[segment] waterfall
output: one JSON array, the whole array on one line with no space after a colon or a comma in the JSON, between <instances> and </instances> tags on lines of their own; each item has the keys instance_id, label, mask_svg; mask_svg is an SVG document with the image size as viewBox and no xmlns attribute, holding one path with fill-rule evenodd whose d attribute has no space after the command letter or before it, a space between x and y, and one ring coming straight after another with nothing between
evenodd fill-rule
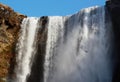
<instances>
[{"instance_id":1,"label":"waterfall","mask_svg":"<svg viewBox=\"0 0 120 82\"><path fill-rule=\"evenodd\" d=\"M62 17L55 16L57 17L48 17L50 18L49 22L48 31L48 37L46 51L46 55L45 60L46 60L44 65L45 69L44 76L44 82L48 82L47 81L46 77L47 79L50 74L49 73L50 66L51 67L53 67L49 65L53 65L49 63L51 63L50 57L51 59L53 55L54 57L54 53L56 53L55 50L54 50L57 44L57 42L58 38L62 36L63 35L62 32L64 31L63 28L64 18Z\"/></svg>"},{"instance_id":2,"label":"waterfall","mask_svg":"<svg viewBox=\"0 0 120 82\"><path fill-rule=\"evenodd\" d=\"M38 27L38 18L34 18L32 17L30 18L25 18L22 23L21 28L20 38L17 40L19 41L17 45L17 49L18 53L16 59L17 65L15 70L16 74L16 78L14 82L26 82L26 78L29 76L31 67L31 64L34 57L34 55L36 51L36 43L35 39Z\"/></svg>"},{"instance_id":3,"label":"waterfall","mask_svg":"<svg viewBox=\"0 0 120 82\"><path fill-rule=\"evenodd\" d=\"M77 13L73 15L65 16L53 16L37 18L31 17L26 18L22 21L21 28L17 45L16 65L15 70L15 79L11 82L65 82L112 82L112 67L113 62L112 58L113 52L113 35L110 20L105 18L109 17L105 15L105 9L104 7L100 7L94 6L96 7L92 7L84 9ZM42 27L39 29L37 28Z\"/></svg>"},{"instance_id":4,"label":"waterfall","mask_svg":"<svg viewBox=\"0 0 120 82\"><path fill-rule=\"evenodd\" d=\"M98 6L94 7L88 8L82 10L76 14L71 16L63 17L58 16L56 17L49 17L48 30L48 37L46 49L46 53L44 67L44 82L112 82L112 62L111 58L112 52L112 30L110 25L110 23L108 27L105 18L105 11L104 7L96 7Z\"/></svg>"}]
</instances>

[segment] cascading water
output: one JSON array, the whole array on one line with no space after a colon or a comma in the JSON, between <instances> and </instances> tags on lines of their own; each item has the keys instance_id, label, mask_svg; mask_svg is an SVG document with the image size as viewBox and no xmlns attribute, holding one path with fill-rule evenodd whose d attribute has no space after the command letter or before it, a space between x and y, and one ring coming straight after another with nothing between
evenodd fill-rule
<instances>
[{"instance_id":1,"label":"cascading water","mask_svg":"<svg viewBox=\"0 0 120 82\"><path fill-rule=\"evenodd\" d=\"M93 7L82 10L81 12L80 12L72 16L66 17L49 17L48 30L48 37L46 49L46 54L44 68L45 69L44 74L44 82L111 82L112 80L112 67L111 63L112 45L112 34L111 27L106 27L105 20L105 12L104 7Z\"/></svg>"},{"instance_id":2,"label":"cascading water","mask_svg":"<svg viewBox=\"0 0 120 82\"><path fill-rule=\"evenodd\" d=\"M20 37L18 41L19 41L17 45L18 45L17 48L18 53L16 58L17 64L15 71L16 73L16 80L15 78L14 82L26 82L26 78L29 76L30 72L32 59L36 51L35 52L36 48L35 43L36 45L35 39L38 27L38 18L34 18L30 17L32 18L27 18L23 20L21 27L21 32Z\"/></svg>"},{"instance_id":3,"label":"cascading water","mask_svg":"<svg viewBox=\"0 0 120 82\"><path fill-rule=\"evenodd\" d=\"M44 82L47 82L47 78L53 73L50 73L48 72L52 69L50 69L52 66L52 64L49 64L53 62L49 59L53 57L51 56L54 56L56 52L55 49L56 45L57 47L57 42L58 38L63 37L62 34L63 36L62 31L63 33L63 29L64 23L63 25L64 21L64 18L62 17L55 16L57 17L49 17L52 19L49 20L48 33L47 45L46 50L46 55L45 60L46 60L44 65L45 69L44 76Z\"/></svg>"},{"instance_id":4,"label":"cascading water","mask_svg":"<svg viewBox=\"0 0 120 82\"><path fill-rule=\"evenodd\" d=\"M47 18L48 17L42 17L40 22L38 18L25 18L22 23L20 37L18 41L17 48L18 53L16 59L17 65L15 70L16 74L16 78L11 82L33 82L35 79L35 82L112 82L112 58L111 58L113 50L113 35L110 20L106 20L104 7L93 7L85 9L74 15L64 17L60 16L51 16ZM44 45L46 40L45 38L47 37L46 47L46 54L43 54L44 52L45 53L42 46L43 45ZM38 58L39 56L38 60L36 57L36 62L33 61L35 57L34 58L36 52ZM44 32L41 32L45 29L43 28L47 28L47 35ZM40 62L44 62L44 64L37 66ZM38 48L42 48L42 49L37 49L36 50L36 45L40 46ZM40 42L37 43L36 41L39 41L37 36L39 36ZM39 55L39 52L42 52L41 50L43 50L43 53ZM38 27L42 28L38 31L37 32ZM41 73L43 70L43 74L35 74L37 73ZM41 77L39 78L34 78L34 75L38 77ZM35 66L35 73L34 70L30 67L34 68ZM29 80L27 80L27 77L29 77ZM38 69L41 67L42 70ZM31 77L28 76L31 75ZM34 64L36 65L31 65ZM36 71L38 70L39 72ZM43 77L44 74L44 79Z\"/></svg>"}]
</instances>

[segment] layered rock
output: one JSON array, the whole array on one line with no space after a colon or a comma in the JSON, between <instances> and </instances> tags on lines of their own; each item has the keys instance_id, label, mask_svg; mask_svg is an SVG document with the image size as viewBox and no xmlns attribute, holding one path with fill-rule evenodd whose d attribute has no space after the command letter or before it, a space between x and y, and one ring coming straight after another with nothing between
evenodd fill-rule
<instances>
[{"instance_id":1,"label":"layered rock","mask_svg":"<svg viewBox=\"0 0 120 82\"><path fill-rule=\"evenodd\" d=\"M14 49L15 51L15 45L17 41L19 29L20 29L20 25L23 19L23 18L27 17L23 15L16 12L14 12L14 10L7 6L2 4L0 4L0 82L2 82L2 80L5 80L6 76L7 76L10 69L9 69L11 65L13 68L13 64L14 60L13 60L15 56Z\"/></svg>"}]
</instances>

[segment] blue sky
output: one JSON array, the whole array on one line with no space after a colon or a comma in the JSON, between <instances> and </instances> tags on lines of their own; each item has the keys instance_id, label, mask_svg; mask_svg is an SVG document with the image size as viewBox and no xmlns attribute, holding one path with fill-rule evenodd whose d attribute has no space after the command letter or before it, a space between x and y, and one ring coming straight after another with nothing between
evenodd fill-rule
<instances>
[{"instance_id":1,"label":"blue sky","mask_svg":"<svg viewBox=\"0 0 120 82\"><path fill-rule=\"evenodd\" d=\"M105 0L0 0L1 3L8 5L14 9L15 11L19 12L28 16L38 16L36 17L45 16L54 16L58 15L60 16L69 15L77 12L81 10L79 9L81 9L93 6L100 5L98 6L103 6L105 4Z\"/></svg>"}]
</instances>

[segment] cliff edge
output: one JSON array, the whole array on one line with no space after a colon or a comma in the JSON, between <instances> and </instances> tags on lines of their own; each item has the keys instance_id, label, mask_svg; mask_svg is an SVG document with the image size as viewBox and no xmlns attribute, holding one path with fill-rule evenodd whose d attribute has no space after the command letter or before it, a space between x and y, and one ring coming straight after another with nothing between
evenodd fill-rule
<instances>
[{"instance_id":1,"label":"cliff edge","mask_svg":"<svg viewBox=\"0 0 120 82\"><path fill-rule=\"evenodd\" d=\"M15 47L18 37L20 27L21 21L22 23L23 18L26 18L26 16L16 12L11 8L7 6L0 3L0 82L5 82L6 78L9 74L13 74L13 73L12 69L13 70L15 63ZM120 47L120 37L119 39L120 31L120 1L118 0L111 0L106 2L106 6L108 10L111 15L113 26L114 33L115 37L115 57L116 55L115 60L115 65L113 78L113 82L120 82L120 49L119 51ZM47 41L46 40L47 35L46 34L46 29L44 34L42 31L45 29L41 29L39 37L41 37L42 33L45 37L45 38L43 42ZM43 56L39 56L42 58L37 58L36 59L35 63L37 63L35 67L34 65L32 68L33 69L39 68L37 67L38 61L40 59L44 59ZM34 75L37 71L36 70L34 74L30 76L29 80L32 81L31 79L33 79L34 82L34 78L32 78ZM39 49L40 53L44 54L45 52L43 47L40 51ZM43 46L43 44L39 44L38 47L42 47L46 45L46 43L45 42ZM42 64L41 63L43 62L40 62L41 68L42 68ZM47 19L46 17L45 19ZM42 70L44 69L42 69L40 69ZM15 75L11 75L13 76ZM44 26L44 23L43 24ZM41 40L42 42L42 39Z\"/></svg>"},{"instance_id":2,"label":"cliff edge","mask_svg":"<svg viewBox=\"0 0 120 82\"><path fill-rule=\"evenodd\" d=\"M5 79L9 73L10 67L10 66L12 67L13 65L12 64L15 60L14 61L15 50L14 52L15 48L15 43L17 42L18 34L20 27L21 21L22 23L23 18L27 17L26 16L18 13L17 12L13 12L15 11L11 8L7 6L0 3L0 82L4 82Z\"/></svg>"}]
</instances>

